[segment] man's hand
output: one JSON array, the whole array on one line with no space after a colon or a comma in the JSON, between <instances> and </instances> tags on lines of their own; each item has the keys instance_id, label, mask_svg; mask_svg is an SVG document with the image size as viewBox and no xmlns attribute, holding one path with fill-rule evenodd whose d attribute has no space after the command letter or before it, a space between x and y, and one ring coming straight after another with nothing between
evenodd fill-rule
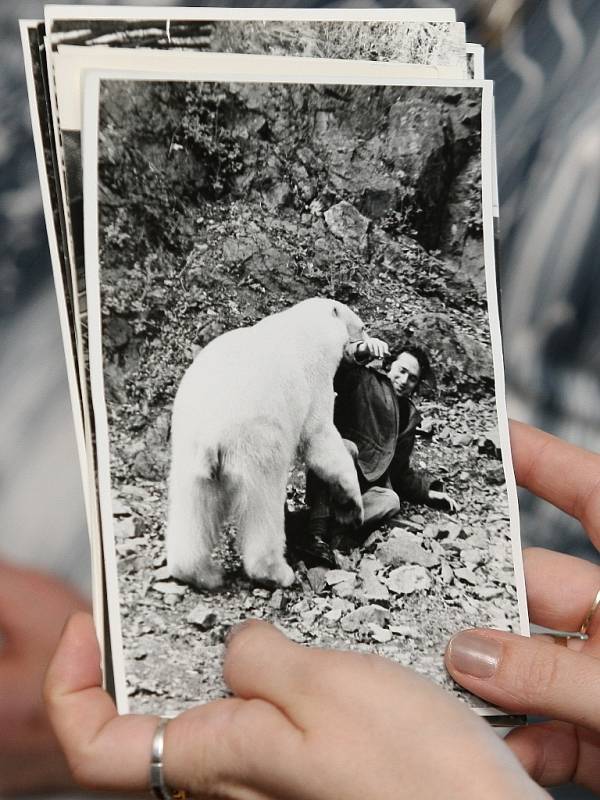
<instances>
[{"instance_id":1,"label":"man's hand","mask_svg":"<svg viewBox=\"0 0 600 800\"><path fill-rule=\"evenodd\" d=\"M47 576L0 562L0 794L64 789L73 785L66 763L49 723L43 706L41 689L44 673L56 647L62 629L70 613L88 607L82 598L63 584Z\"/></svg>"},{"instance_id":2,"label":"man's hand","mask_svg":"<svg viewBox=\"0 0 600 800\"><path fill-rule=\"evenodd\" d=\"M357 344L355 351L355 356L358 360L381 359L388 355L389 355L389 346L382 340L374 337L370 337L364 341Z\"/></svg>"},{"instance_id":3,"label":"man's hand","mask_svg":"<svg viewBox=\"0 0 600 800\"><path fill-rule=\"evenodd\" d=\"M458 510L458 503L449 495L442 491L430 489L428 493L428 499L431 505L439 509L454 513Z\"/></svg>"}]
</instances>

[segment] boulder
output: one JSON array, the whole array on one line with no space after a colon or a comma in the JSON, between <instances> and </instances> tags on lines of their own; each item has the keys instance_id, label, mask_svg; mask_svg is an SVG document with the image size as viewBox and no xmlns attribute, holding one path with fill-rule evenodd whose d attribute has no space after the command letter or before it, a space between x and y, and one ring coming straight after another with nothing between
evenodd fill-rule
<instances>
[{"instance_id":1,"label":"boulder","mask_svg":"<svg viewBox=\"0 0 600 800\"><path fill-rule=\"evenodd\" d=\"M370 220L362 215L353 205L346 201L341 201L327 210L324 215L325 221L331 233L339 239L348 247L364 252L368 246L368 232Z\"/></svg>"},{"instance_id":2,"label":"boulder","mask_svg":"<svg viewBox=\"0 0 600 800\"><path fill-rule=\"evenodd\" d=\"M188 622L196 626L202 630L207 630L213 627L217 621L217 615L215 611L201 603L199 603L190 613L187 618Z\"/></svg>"},{"instance_id":3,"label":"boulder","mask_svg":"<svg viewBox=\"0 0 600 800\"><path fill-rule=\"evenodd\" d=\"M385 564L395 567L407 564L414 564L429 568L439 563L439 557L423 548L419 537L414 534L396 527L391 531L389 539L378 546L375 553L377 559Z\"/></svg>"},{"instance_id":4,"label":"boulder","mask_svg":"<svg viewBox=\"0 0 600 800\"><path fill-rule=\"evenodd\" d=\"M388 619L390 614L389 610L381 606L375 604L371 604L357 608L342 618L340 624L343 630L348 633L357 632L360 628L372 623L383 626Z\"/></svg>"},{"instance_id":5,"label":"boulder","mask_svg":"<svg viewBox=\"0 0 600 800\"><path fill-rule=\"evenodd\" d=\"M273 609L278 611L283 609L285 603L285 599L282 591L279 589L274 591L269 601L269 606Z\"/></svg>"},{"instance_id":6,"label":"boulder","mask_svg":"<svg viewBox=\"0 0 600 800\"><path fill-rule=\"evenodd\" d=\"M348 597L352 595L355 588L357 577L356 573L340 569L338 570L331 570L325 574L325 580L328 585L332 587L332 591L339 597Z\"/></svg>"},{"instance_id":7,"label":"boulder","mask_svg":"<svg viewBox=\"0 0 600 800\"><path fill-rule=\"evenodd\" d=\"M501 465L489 465L486 469L484 475L486 484L493 486L500 486L504 484L506 479L503 466Z\"/></svg>"},{"instance_id":8,"label":"boulder","mask_svg":"<svg viewBox=\"0 0 600 800\"><path fill-rule=\"evenodd\" d=\"M293 198L291 188L286 182L278 181L272 188L265 192L266 198L269 203L277 208L282 208L290 204Z\"/></svg>"},{"instance_id":9,"label":"boulder","mask_svg":"<svg viewBox=\"0 0 600 800\"><path fill-rule=\"evenodd\" d=\"M441 571L440 576L442 583L447 585L451 583L453 579L453 571L451 567L444 561L441 566Z\"/></svg>"},{"instance_id":10,"label":"boulder","mask_svg":"<svg viewBox=\"0 0 600 800\"><path fill-rule=\"evenodd\" d=\"M182 595L186 593L187 589L186 587L174 582L165 581L167 582L160 581L155 583L151 586L153 590L165 595Z\"/></svg>"},{"instance_id":11,"label":"boulder","mask_svg":"<svg viewBox=\"0 0 600 800\"><path fill-rule=\"evenodd\" d=\"M386 629L376 623L368 623L366 627L367 627L369 634L370 638L379 643L386 643L390 641L393 636L392 632L388 629Z\"/></svg>"},{"instance_id":12,"label":"boulder","mask_svg":"<svg viewBox=\"0 0 600 800\"><path fill-rule=\"evenodd\" d=\"M482 434L477 438L478 452L482 454L498 460L502 460L502 453L499 432L497 427L495 427Z\"/></svg>"},{"instance_id":13,"label":"boulder","mask_svg":"<svg viewBox=\"0 0 600 800\"><path fill-rule=\"evenodd\" d=\"M399 567L391 572L387 580L387 585L391 592L402 595L411 594L416 591L423 591L429 589L431 585L431 579L425 567L408 565Z\"/></svg>"},{"instance_id":14,"label":"boulder","mask_svg":"<svg viewBox=\"0 0 600 800\"><path fill-rule=\"evenodd\" d=\"M121 540L134 538L136 533L134 520L129 517L124 518L118 518L113 521L113 526L115 538Z\"/></svg>"},{"instance_id":15,"label":"boulder","mask_svg":"<svg viewBox=\"0 0 600 800\"><path fill-rule=\"evenodd\" d=\"M378 560L373 558L365 557L360 564L359 573L359 578L361 582L361 586L356 595L368 601L381 601L386 602L389 598L389 590L380 580L377 576L377 572L382 570L384 565Z\"/></svg>"},{"instance_id":16,"label":"boulder","mask_svg":"<svg viewBox=\"0 0 600 800\"><path fill-rule=\"evenodd\" d=\"M477 586L480 582L480 580L474 572L470 569L465 567L466 568L459 568L454 571L455 577L459 579L459 580L472 586Z\"/></svg>"}]
</instances>

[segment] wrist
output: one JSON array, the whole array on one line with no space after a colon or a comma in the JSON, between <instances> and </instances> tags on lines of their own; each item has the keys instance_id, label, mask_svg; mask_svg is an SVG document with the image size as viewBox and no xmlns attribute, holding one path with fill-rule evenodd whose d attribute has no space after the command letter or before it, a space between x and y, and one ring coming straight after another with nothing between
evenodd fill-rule
<instances>
[{"instance_id":1,"label":"wrist","mask_svg":"<svg viewBox=\"0 0 600 800\"><path fill-rule=\"evenodd\" d=\"M354 355L356 362L363 363L371 358L371 355L368 348L367 344L364 342L358 342L355 349Z\"/></svg>"}]
</instances>

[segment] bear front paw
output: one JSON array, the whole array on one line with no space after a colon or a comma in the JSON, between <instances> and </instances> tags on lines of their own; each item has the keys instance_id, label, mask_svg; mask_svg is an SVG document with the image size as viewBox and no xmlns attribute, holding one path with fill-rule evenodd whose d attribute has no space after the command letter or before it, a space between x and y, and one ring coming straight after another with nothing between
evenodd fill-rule
<instances>
[{"instance_id":1,"label":"bear front paw","mask_svg":"<svg viewBox=\"0 0 600 800\"><path fill-rule=\"evenodd\" d=\"M359 528L363 523L364 515L362 501L347 497L337 501L334 506L334 514L338 522L343 525L352 526Z\"/></svg>"}]
</instances>

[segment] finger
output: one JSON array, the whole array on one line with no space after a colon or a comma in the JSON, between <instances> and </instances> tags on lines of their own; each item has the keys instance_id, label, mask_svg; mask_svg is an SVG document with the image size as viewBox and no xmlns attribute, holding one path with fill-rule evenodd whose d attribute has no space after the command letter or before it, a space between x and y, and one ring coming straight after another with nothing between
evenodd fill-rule
<instances>
[{"instance_id":1,"label":"finger","mask_svg":"<svg viewBox=\"0 0 600 800\"><path fill-rule=\"evenodd\" d=\"M552 721L524 727L511 732L505 740L531 776L539 783L546 786L560 785L572 782L596 791L600 785L600 761L598 757L600 750L600 743L595 733L579 729L568 723Z\"/></svg>"},{"instance_id":2,"label":"finger","mask_svg":"<svg viewBox=\"0 0 600 800\"><path fill-rule=\"evenodd\" d=\"M455 635L448 645L445 659L448 670L455 680L470 691L498 706L514 713L529 713L542 715L580 725L600 732L600 692L582 692L582 687L596 687L600 679L600 662L584 653L572 651L540 639L533 639L495 630L468 630Z\"/></svg>"},{"instance_id":3,"label":"finger","mask_svg":"<svg viewBox=\"0 0 600 800\"><path fill-rule=\"evenodd\" d=\"M336 654L330 651L308 648L291 641L275 627L267 623L255 620L249 620L237 628L229 639L224 664L224 675L226 683L237 696L244 698L259 698L270 702L286 713L293 723L304 730L313 718L314 705L322 705L322 696L332 691L331 662Z\"/></svg>"},{"instance_id":4,"label":"finger","mask_svg":"<svg viewBox=\"0 0 600 800\"><path fill-rule=\"evenodd\" d=\"M574 776L578 763L578 738L574 726L568 723L554 721L532 725L514 730L506 737L505 741L531 777L539 784L545 786L552 786L569 783Z\"/></svg>"},{"instance_id":5,"label":"finger","mask_svg":"<svg viewBox=\"0 0 600 800\"><path fill-rule=\"evenodd\" d=\"M526 548L523 553L525 578L530 619L535 624L559 630L577 631L581 625L591 607L600 586L600 567L582 559L540 548ZM600 612L592 618L588 631L592 637L600 624Z\"/></svg>"},{"instance_id":6,"label":"finger","mask_svg":"<svg viewBox=\"0 0 600 800\"><path fill-rule=\"evenodd\" d=\"M54 643L58 637L69 615L75 610L84 610L89 606L82 597L65 584L45 574L13 565L0 559L0 628L5 639L2 644L2 655L17 653L23 637L23 630L27 631L29 641L39 644L50 641ZM39 603L30 602L30 598L43 598L44 614L39 614Z\"/></svg>"},{"instance_id":7,"label":"finger","mask_svg":"<svg viewBox=\"0 0 600 800\"><path fill-rule=\"evenodd\" d=\"M511 447L517 482L521 486L552 503L570 515L579 519L596 546L600 547L600 456L570 444L528 425L511 421Z\"/></svg>"},{"instance_id":8,"label":"finger","mask_svg":"<svg viewBox=\"0 0 600 800\"><path fill-rule=\"evenodd\" d=\"M101 687L100 653L91 617L86 614L77 613L69 620L46 676L44 694L49 716L76 780L84 785L100 789L118 788L129 791L146 789L148 783L148 762L152 738L157 722L156 718L139 716L118 716L113 700Z\"/></svg>"}]
</instances>

